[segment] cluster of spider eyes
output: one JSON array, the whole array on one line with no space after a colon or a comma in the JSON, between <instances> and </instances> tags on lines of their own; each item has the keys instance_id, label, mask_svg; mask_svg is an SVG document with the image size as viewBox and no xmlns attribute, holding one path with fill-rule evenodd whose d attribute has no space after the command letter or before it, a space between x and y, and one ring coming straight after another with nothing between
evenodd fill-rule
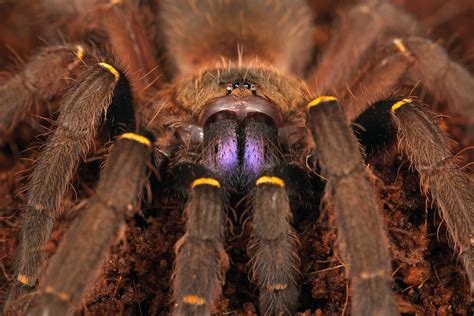
<instances>
[{"instance_id":1,"label":"cluster of spider eyes","mask_svg":"<svg viewBox=\"0 0 474 316\"><path fill-rule=\"evenodd\" d=\"M232 93L233 90L241 88L241 83L243 88L249 90L254 94L256 93L257 87L253 84L247 82L239 83L241 82L236 82L232 84L229 84L226 88L228 94Z\"/></svg>"}]
</instances>

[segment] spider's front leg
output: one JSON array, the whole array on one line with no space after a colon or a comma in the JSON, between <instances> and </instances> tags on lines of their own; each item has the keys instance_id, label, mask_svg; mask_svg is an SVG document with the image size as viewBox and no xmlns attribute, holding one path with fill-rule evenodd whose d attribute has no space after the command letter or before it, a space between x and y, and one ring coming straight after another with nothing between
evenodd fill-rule
<instances>
[{"instance_id":1,"label":"spider's front leg","mask_svg":"<svg viewBox=\"0 0 474 316\"><path fill-rule=\"evenodd\" d=\"M285 181L281 178L275 176L273 171L271 176L263 176L257 179L253 203L254 207L254 212L252 217L253 227L252 237L249 248L252 280L259 286L259 302L260 312L264 315L293 315L298 307L298 282L300 261L297 251L299 240L291 224L292 213L290 207Z\"/></svg>"},{"instance_id":2,"label":"spider's front leg","mask_svg":"<svg viewBox=\"0 0 474 316\"><path fill-rule=\"evenodd\" d=\"M211 172L204 167L191 163L182 162L173 170L181 175L186 172L185 179L193 179L191 185L185 212L186 223L185 234L175 245L176 259L173 274L173 298L174 304L173 315L210 315L210 311L216 300L220 295L225 273L228 266L228 258L223 245L225 216L224 209L224 199L220 182L213 177Z\"/></svg>"},{"instance_id":3,"label":"spider's front leg","mask_svg":"<svg viewBox=\"0 0 474 316\"><path fill-rule=\"evenodd\" d=\"M81 159L87 154L104 119L111 104L114 109L124 108L123 102L130 102L131 96L127 79L110 65L105 63L99 63L82 73L75 86L71 88L60 104L60 112L56 128L49 138L36 163L27 187L27 191L24 218L19 235L19 244L17 249L16 279L11 288L9 298L5 306L6 310L18 308L28 296L24 296L33 290L45 261L44 246L50 236L54 221L61 211L61 201ZM131 126L133 122L125 121L126 125ZM117 89L122 92L114 94Z\"/></svg>"},{"instance_id":4,"label":"spider's front leg","mask_svg":"<svg viewBox=\"0 0 474 316\"><path fill-rule=\"evenodd\" d=\"M38 107L44 107L54 97L66 90L69 85L69 81L71 77L76 77L83 68L86 62L90 61L91 57L85 50L83 46L77 45L64 45L44 49L30 60L19 73L8 79L0 88L0 144L2 144L7 137L12 131L18 122L32 112L44 112Z\"/></svg>"},{"instance_id":5,"label":"spider's front leg","mask_svg":"<svg viewBox=\"0 0 474 316\"><path fill-rule=\"evenodd\" d=\"M391 270L391 262L387 238L383 229L383 222L376 203L374 191L368 177L357 140L347 122L336 98L331 96L321 96L308 104L308 127L313 135L317 148L316 153L322 176L327 179L326 191L334 202L336 211L336 217L338 240L338 245L346 261L351 282L352 302L352 315L398 315L397 306L394 300L390 284Z\"/></svg>"}]
</instances>

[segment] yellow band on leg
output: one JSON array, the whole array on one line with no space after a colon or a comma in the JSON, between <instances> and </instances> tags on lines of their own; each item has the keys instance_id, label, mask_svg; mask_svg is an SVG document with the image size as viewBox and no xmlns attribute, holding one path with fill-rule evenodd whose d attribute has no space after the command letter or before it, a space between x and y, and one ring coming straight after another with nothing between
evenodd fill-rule
<instances>
[{"instance_id":1,"label":"yellow band on leg","mask_svg":"<svg viewBox=\"0 0 474 316\"><path fill-rule=\"evenodd\" d=\"M21 283L25 285L29 285L29 278L25 275L21 273L20 272L17 276L17 280Z\"/></svg>"},{"instance_id":2,"label":"yellow band on leg","mask_svg":"<svg viewBox=\"0 0 474 316\"><path fill-rule=\"evenodd\" d=\"M411 103L414 101L411 99L403 99L403 100L396 102L391 108L391 112L394 112L401 107L406 104Z\"/></svg>"},{"instance_id":3,"label":"yellow band on leg","mask_svg":"<svg viewBox=\"0 0 474 316\"><path fill-rule=\"evenodd\" d=\"M195 295L187 295L183 297L183 302L192 305L204 305L206 301L205 300L205 299L199 296Z\"/></svg>"},{"instance_id":4,"label":"yellow band on leg","mask_svg":"<svg viewBox=\"0 0 474 316\"><path fill-rule=\"evenodd\" d=\"M398 49L401 53L406 54L408 53L408 51L402 40L398 38L397 38L393 40L393 43Z\"/></svg>"},{"instance_id":5,"label":"yellow band on leg","mask_svg":"<svg viewBox=\"0 0 474 316\"><path fill-rule=\"evenodd\" d=\"M100 62L102 63L98 63L98 65L106 69L114 75L117 81L120 77L120 75L116 68L115 68L109 64L108 64L104 62Z\"/></svg>"},{"instance_id":6,"label":"yellow band on leg","mask_svg":"<svg viewBox=\"0 0 474 316\"><path fill-rule=\"evenodd\" d=\"M125 133L121 135L120 135L118 139L126 139L133 140L142 144L146 145L147 147L151 147L152 145L150 140L143 136L138 134L132 133Z\"/></svg>"},{"instance_id":7,"label":"yellow band on leg","mask_svg":"<svg viewBox=\"0 0 474 316\"><path fill-rule=\"evenodd\" d=\"M85 52L82 46L81 45L77 45L76 47L76 51L74 52L78 59L82 60L85 55Z\"/></svg>"},{"instance_id":8,"label":"yellow band on leg","mask_svg":"<svg viewBox=\"0 0 474 316\"><path fill-rule=\"evenodd\" d=\"M192 188L202 185L210 185L215 187L220 188L220 184L216 179L210 178L199 178L195 180L194 180L192 184Z\"/></svg>"},{"instance_id":9,"label":"yellow band on leg","mask_svg":"<svg viewBox=\"0 0 474 316\"><path fill-rule=\"evenodd\" d=\"M307 107L308 109L310 108L318 105L325 102L336 101L337 101L337 98L333 96L320 96L316 98L315 99L308 103Z\"/></svg>"},{"instance_id":10,"label":"yellow band on leg","mask_svg":"<svg viewBox=\"0 0 474 316\"><path fill-rule=\"evenodd\" d=\"M285 185L284 181L280 178L273 176L261 176L256 182L256 186L258 186L262 184L273 184L282 187L286 186Z\"/></svg>"}]
</instances>

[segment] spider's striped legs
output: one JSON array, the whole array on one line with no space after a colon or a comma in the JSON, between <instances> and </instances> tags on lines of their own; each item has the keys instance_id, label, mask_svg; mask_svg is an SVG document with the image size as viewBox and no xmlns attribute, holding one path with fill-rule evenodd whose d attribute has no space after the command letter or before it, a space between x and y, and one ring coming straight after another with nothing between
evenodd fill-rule
<instances>
[{"instance_id":1,"label":"spider's striped legs","mask_svg":"<svg viewBox=\"0 0 474 316\"><path fill-rule=\"evenodd\" d=\"M253 230L249 247L252 280L259 286L259 306L261 315L293 315L296 311L298 299L298 285L297 280L299 272L299 258L297 252L298 239L295 232L291 226L290 221L292 216L287 193L285 187L285 183L281 178L273 176L262 176L256 182L256 187L253 200L254 212L252 218Z\"/></svg>"},{"instance_id":2,"label":"spider's striped legs","mask_svg":"<svg viewBox=\"0 0 474 316\"><path fill-rule=\"evenodd\" d=\"M190 163L183 163L177 167L177 172L184 171L193 179L185 211L186 224L185 235L175 244L176 258L173 274L173 296L174 306L173 315L210 315L212 306L220 295L226 269L228 265L228 258L223 246L225 215L221 184L203 167Z\"/></svg>"},{"instance_id":3,"label":"spider's striped legs","mask_svg":"<svg viewBox=\"0 0 474 316\"><path fill-rule=\"evenodd\" d=\"M40 113L44 111L39 107L44 107L50 99L65 91L69 84L69 78L77 76L85 62L89 60L90 56L85 52L84 47L77 45L64 45L44 49L30 60L19 73L13 76L0 87L0 145L3 144L8 135L12 132L17 123L29 114L33 112Z\"/></svg>"},{"instance_id":4,"label":"spider's striped legs","mask_svg":"<svg viewBox=\"0 0 474 316\"><path fill-rule=\"evenodd\" d=\"M58 250L49 263L44 282L41 285L41 292L39 300L31 312L31 315L62 315L71 314L75 307L79 305L81 299L94 277L99 267L104 260L109 246L114 236L124 222L125 214L136 209L146 177L146 167L149 160L153 142L149 137L132 133L125 133L118 138L108 158L101 174L96 193L90 200L88 206L75 221L64 237Z\"/></svg>"},{"instance_id":5,"label":"spider's striped legs","mask_svg":"<svg viewBox=\"0 0 474 316\"><path fill-rule=\"evenodd\" d=\"M391 116L393 121L398 129L398 142L400 150L407 156L420 175L422 185L425 191L429 191L440 210L440 214L446 224L449 233L454 242L454 246L459 254L467 273L470 283L471 291L474 295L474 189L469 180L468 175L461 171L455 160L448 146L448 139L434 122L432 114L414 100L405 99L394 104L391 109Z\"/></svg>"},{"instance_id":6,"label":"spider's striped legs","mask_svg":"<svg viewBox=\"0 0 474 316\"><path fill-rule=\"evenodd\" d=\"M7 310L22 307L22 301L28 297L21 297L33 290L45 260L44 246L50 236L51 230L55 219L61 211L61 201L81 159L88 153L110 105L115 109L131 110L131 96L126 78L113 67L103 62L85 71L61 102L61 108L56 128L49 138L36 163L27 187L26 203L23 223L19 233L19 244L17 249L16 279L13 283L8 300L5 306ZM124 124L133 126L133 113ZM119 89L121 93L113 93Z\"/></svg>"},{"instance_id":7,"label":"spider's striped legs","mask_svg":"<svg viewBox=\"0 0 474 316\"><path fill-rule=\"evenodd\" d=\"M394 315L398 314L390 284L391 263L387 240L383 227L383 222L376 203L374 190L368 178L357 140L345 118L336 98L322 96L309 103L308 108L308 127L313 135L316 145L316 156L321 169L322 176L327 179L326 191L334 203L336 211L336 218L338 237L338 245L347 263L351 282L352 302L352 315Z\"/></svg>"}]
</instances>

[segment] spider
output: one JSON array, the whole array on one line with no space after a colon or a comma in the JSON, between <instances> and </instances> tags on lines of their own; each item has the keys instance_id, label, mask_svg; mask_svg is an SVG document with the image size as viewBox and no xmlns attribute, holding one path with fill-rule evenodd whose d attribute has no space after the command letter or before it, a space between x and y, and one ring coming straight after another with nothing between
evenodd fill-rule
<instances>
[{"instance_id":1,"label":"spider","mask_svg":"<svg viewBox=\"0 0 474 316\"><path fill-rule=\"evenodd\" d=\"M248 248L251 279L259 292L259 308L261 315L294 314L297 310L301 269L297 233L290 223L300 210L313 210L318 181L324 181L325 200L334 204L339 248L350 274L353 315L399 314L390 281L392 273L389 247L359 139L368 151L395 141L420 175L421 185L437 205L474 291L474 192L467 176L455 163L445 136L434 122L434 116L412 92L420 80L427 89L440 95L451 106L457 105L469 119L473 117L474 78L461 66L450 59L439 45L425 38L423 29L411 16L388 1L367 0L347 11L317 67L311 69L313 24L309 8L304 1L221 1L161 0L159 23L170 64L171 80L166 83L160 75L146 29L135 7L124 1L99 3L107 44L93 46L85 43L47 47L0 87L0 129L7 138L21 119L31 112L36 99L48 100L62 92L57 122L37 160L28 184L24 220L20 231L16 275L4 310L8 312L19 308L30 298L45 265L44 247L61 208L60 203L80 161L92 148L104 127L115 141L88 205L71 226L48 266L38 289L40 295L30 311L34 315L71 313L87 291L126 215L140 209L139 199L148 182L147 168L151 159L159 182L185 201L184 210L185 233L176 244L172 280L173 315L210 315L221 292L230 260L225 245L226 212L245 197L252 227ZM357 138L349 122L361 124Z\"/></svg>"}]
</instances>

